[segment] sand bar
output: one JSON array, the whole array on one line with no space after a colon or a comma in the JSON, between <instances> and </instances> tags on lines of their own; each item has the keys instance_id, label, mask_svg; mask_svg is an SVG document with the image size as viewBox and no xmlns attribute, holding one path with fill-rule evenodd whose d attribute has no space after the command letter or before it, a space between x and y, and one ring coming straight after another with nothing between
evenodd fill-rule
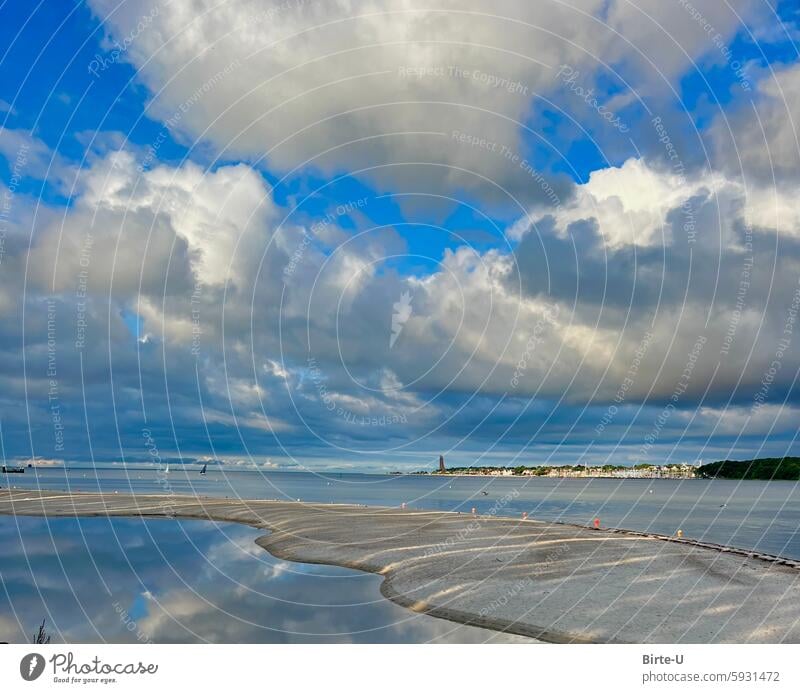
<instances>
[{"instance_id":1,"label":"sand bar","mask_svg":"<svg viewBox=\"0 0 800 693\"><path fill-rule=\"evenodd\" d=\"M287 560L342 566L383 575L382 594L398 604L445 619L554 642L704 643L709 642L757 643L800 642L800 565L797 561L634 532L597 530L570 525L478 515L355 506L177 496L44 492L0 489L0 514L40 516L116 516L181 517L244 523L270 532L256 542L273 555Z\"/></svg>"}]
</instances>

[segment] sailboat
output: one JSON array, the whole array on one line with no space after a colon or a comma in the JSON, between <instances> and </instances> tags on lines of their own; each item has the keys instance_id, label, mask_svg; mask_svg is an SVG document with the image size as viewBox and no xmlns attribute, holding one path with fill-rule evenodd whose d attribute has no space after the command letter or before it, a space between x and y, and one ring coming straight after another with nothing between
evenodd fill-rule
<instances>
[{"instance_id":1,"label":"sailboat","mask_svg":"<svg viewBox=\"0 0 800 693\"><path fill-rule=\"evenodd\" d=\"M206 474L207 472L207 464L204 464L200 472L200 474Z\"/></svg>"},{"instance_id":2,"label":"sailboat","mask_svg":"<svg viewBox=\"0 0 800 693\"><path fill-rule=\"evenodd\" d=\"M164 470L164 473L167 474L169 473L169 464L167 463Z\"/></svg>"}]
</instances>

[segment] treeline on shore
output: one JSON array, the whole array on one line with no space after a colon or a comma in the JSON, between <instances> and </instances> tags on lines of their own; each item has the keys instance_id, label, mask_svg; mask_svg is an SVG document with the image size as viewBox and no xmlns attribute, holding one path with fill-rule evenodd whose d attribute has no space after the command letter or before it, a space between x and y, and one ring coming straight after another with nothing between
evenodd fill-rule
<instances>
[{"instance_id":1,"label":"treeline on shore","mask_svg":"<svg viewBox=\"0 0 800 693\"><path fill-rule=\"evenodd\" d=\"M718 478L752 480L768 480L772 479L785 480L800 480L800 457L784 457L782 458L768 458L740 461L724 460L703 465L697 468L696 475L702 478Z\"/></svg>"}]
</instances>

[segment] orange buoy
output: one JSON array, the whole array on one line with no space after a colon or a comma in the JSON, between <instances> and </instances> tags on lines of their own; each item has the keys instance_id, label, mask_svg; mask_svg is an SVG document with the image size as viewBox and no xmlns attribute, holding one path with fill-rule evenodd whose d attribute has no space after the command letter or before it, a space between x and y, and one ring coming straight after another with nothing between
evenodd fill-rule
<instances>
[{"instance_id":1,"label":"orange buoy","mask_svg":"<svg viewBox=\"0 0 800 693\"><path fill-rule=\"evenodd\" d=\"M600 527L600 522L599 518L595 518L593 522L593 524L595 529L599 529Z\"/></svg>"}]
</instances>

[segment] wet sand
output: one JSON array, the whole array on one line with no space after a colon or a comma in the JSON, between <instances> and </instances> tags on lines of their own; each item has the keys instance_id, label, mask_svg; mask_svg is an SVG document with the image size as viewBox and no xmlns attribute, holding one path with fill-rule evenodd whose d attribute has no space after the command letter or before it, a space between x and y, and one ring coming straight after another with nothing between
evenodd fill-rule
<instances>
[{"instance_id":1,"label":"wet sand","mask_svg":"<svg viewBox=\"0 0 800 693\"><path fill-rule=\"evenodd\" d=\"M497 517L386 508L176 496L37 492L0 489L0 514L43 516L126 516L194 518L243 523L270 532L256 543L277 557L298 562L338 565L383 575L382 594L393 601L414 610L458 622L554 642L704 643L709 642L757 643L800 642L800 564L795 561L696 542L616 530L597 530L569 525Z\"/></svg>"}]
</instances>

